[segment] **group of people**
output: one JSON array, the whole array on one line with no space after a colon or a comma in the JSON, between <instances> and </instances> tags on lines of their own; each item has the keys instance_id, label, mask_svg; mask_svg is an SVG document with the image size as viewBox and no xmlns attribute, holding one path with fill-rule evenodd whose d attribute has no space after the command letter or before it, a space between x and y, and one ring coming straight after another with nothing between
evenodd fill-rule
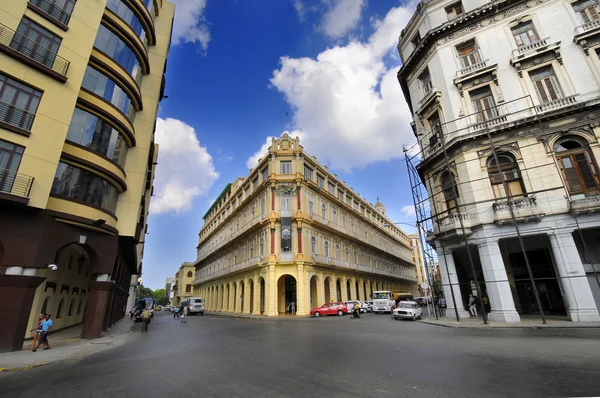
<instances>
[{"instance_id":1,"label":"group of people","mask_svg":"<svg viewBox=\"0 0 600 398\"><path fill-rule=\"evenodd\" d=\"M478 313L477 309L479 304L478 297L472 294L469 295L468 303L468 307L470 315L478 317ZM489 299L487 295L483 295L482 299L485 311L488 313L491 311L491 306L489 302Z\"/></svg>"},{"instance_id":2,"label":"group of people","mask_svg":"<svg viewBox=\"0 0 600 398\"><path fill-rule=\"evenodd\" d=\"M41 345L45 346L44 350L47 350L51 348L47 336L53 324L53 322L50 314L42 313L39 315L38 322L36 328L29 331L35 334L34 335L31 348L29 349L33 352L36 352Z\"/></svg>"},{"instance_id":3,"label":"group of people","mask_svg":"<svg viewBox=\"0 0 600 398\"><path fill-rule=\"evenodd\" d=\"M174 308L173 311L173 318L180 318L182 323L186 323L185 318L187 314L188 316L188 307L186 306L181 307L183 308L178 307Z\"/></svg>"}]
</instances>

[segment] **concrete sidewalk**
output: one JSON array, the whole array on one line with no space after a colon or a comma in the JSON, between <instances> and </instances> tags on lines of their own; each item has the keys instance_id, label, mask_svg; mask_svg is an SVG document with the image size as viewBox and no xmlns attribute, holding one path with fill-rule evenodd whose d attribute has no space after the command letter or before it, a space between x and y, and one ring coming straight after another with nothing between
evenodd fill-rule
<instances>
[{"instance_id":1,"label":"concrete sidewalk","mask_svg":"<svg viewBox=\"0 0 600 398\"><path fill-rule=\"evenodd\" d=\"M77 326L66 330L57 332L49 335L49 340L52 347L50 350L39 349L35 352L30 351L31 340L25 342L23 350L7 353L0 354L0 372L24 370L59 362L66 361L74 361L79 360L87 356L119 346L125 343L132 337L132 333L135 323L127 317L122 319L99 338L90 340L80 339L81 333L81 326Z\"/></svg>"},{"instance_id":2,"label":"concrete sidewalk","mask_svg":"<svg viewBox=\"0 0 600 398\"><path fill-rule=\"evenodd\" d=\"M573 322L566 320L548 319L546 324L544 324L539 320L526 320L516 323L501 323L489 322L486 326L481 318L471 318L461 319L459 323L453 318L441 318L437 320L423 317L423 319L419 321L421 323L445 327L460 328L479 328L483 329L492 328L600 328L600 322Z\"/></svg>"},{"instance_id":3,"label":"concrete sidewalk","mask_svg":"<svg viewBox=\"0 0 600 398\"><path fill-rule=\"evenodd\" d=\"M251 319L272 319L277 317L269 317L264 315L250 314L235 313L221 312L205 312L205 315L209 316L228 317L240 318Z\"/></svg>"}]
</instances>

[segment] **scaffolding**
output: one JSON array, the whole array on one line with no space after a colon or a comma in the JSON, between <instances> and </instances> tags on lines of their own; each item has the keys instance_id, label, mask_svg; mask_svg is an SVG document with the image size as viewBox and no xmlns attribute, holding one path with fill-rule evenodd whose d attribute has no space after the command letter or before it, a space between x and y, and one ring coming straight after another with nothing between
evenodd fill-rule
<instances>
[{"instance_id":1,"label":"scaffolding","mask_svg":"<svg viewBox=\"0 0 600 398\"><path fill-rule=\"evenodd\" d=\"M560 185L553 185L543 178L542 168L554 167L558 175L562 175L555 153L549 146L548 135L557 133L541 125L544 121L578 113L594 107L596 103L578 103L575 95L537 106L529 95L489 107L468 115L443 123L437 118L426 134L417 134L420 141L410 147L404 146L405 159L415 210L417 226L427 278L431 282L430 267L439 263L444 291L451 295L444 298L451 303L456 321L460 321L459 310L465 307L463 297L458 297L454 287L468 286L467 290L478 298L478 306L484 323L488 323L487 311L492 308L483 301L485 287L493 283L505 283L509 280L491 280L478 276L485 273L481 268L479 273L471 247L479 244L472 236L469 214L481 214L491 211L495 214L493 223L500 226L498 240L506 246L506 238L515 239L528 275L520 279L512 279L513 283L529 283L533 294L534 308L538 309L542 323L546 323L545 303L540 296L539 284L552 279L557 281L565 308L567 301L561 284L582 276L561 275L548 254L548 247L544 249L554 275L543 277L535 274L527 248L530 238L525 242L521 229L524 223L536 222L539 239L547 232L547 227L542 230L537 223L546 215L539 209L523 213L522 208L536 208L539 195L547 208L571 213L586 256L590 252L569 193L563 178ZM514 193L509 185L513 176L508 175L500 159L507 146L517 140L519 154L528 151L528 147L543 144L551 155L551 159L538 159L527 166L516 168L523 191ZM466 273L474 279L461 283L457 273L450 275L446 246L464 249L468 265ZM486 147L484 159L479 152L477 157L464 157L458 161L454 154L462 154L463 144L480 139L480 147ZM478 198L473 187L480 182L487 182L494 178L498 189L491 198ZM467 171L470 162L483 162L488 171L487 175L474 178ZM537 137L537 142L522 145L523 138L509 132L524 131L528 130ZM593 259L585 262L591 264L599 289L600 283ZM460 186L471 189L471 195L461 195ZM439 180L445 175L447 184L435 183L434 178ZM534 189L527 191L523 188L525 180Z\"/></svg>"}]
</instances>

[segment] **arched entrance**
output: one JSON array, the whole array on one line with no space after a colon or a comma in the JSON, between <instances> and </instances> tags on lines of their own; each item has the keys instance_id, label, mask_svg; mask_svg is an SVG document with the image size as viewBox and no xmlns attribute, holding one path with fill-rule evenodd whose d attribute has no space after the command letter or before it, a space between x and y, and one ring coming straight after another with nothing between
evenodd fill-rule
<instances>
[{"instance_id":1,"label":"arched entrance","mask_svg":"<svg viewBox=\"0 0 600 398\"><path fill-rule=\"evenodd\" d=\"M367 300L369 299L369 296L367 294L367 289L366 282L363 282L363 289L364 295L364 299Z\"/></svg>"},{"instance_id":2,"label":"arched entrance","mask_svg":"<svg viewBox=\"0 0 600 398\"><path fill-rule=\"evenodd\" d=\"M217 284L216 289L215 302L215 306L214 310L216 311L220 311L220 308L221 310L219 303L220 305L219 296L219 287Z\"/></svg>"},{"instance_id":3,"label":"arched entrance","mask_svg":"<svg viewBox=\"0 0 600 398\"><path fill-rule=\"evenodd\" d=\"M245 285L244 281L241 281L240 284L240 294L239 292L240 299L240 303L239 312L244 312L245 292Z\"/></svg>"},{"instance_id":4,"label":"arched entrance","mask_svg":"<svg viewBox=\"0 0 600 398\"><path fill-rule=\"evenodd\" d=\"M224 285L221 285L221 292L220 303L220 307L221 311L225 311L225 307L224 298L225 295L224 288L225 290Z\"/></svg>"},{"instance_id":5,"label":"arched entrance","mask_svg":"<svg viewBox=\"0 0 600 398\"><path fill-rule=\"evenodd\" d=\"M337 279L336 284L336 301L341 301L342 299L341 280L339 279Z\"/></svg>"},{"instance_id":6,"label":"arched entrance","mask_svg":"<svg viewBox=\"0 0 600 398\"><path fill-rule=\"evenodd\" d=\"M249 282L249 312L251 313L255 313L254 308L255 301L254 300L254 283L252 279L250 279Z\"/></svg>"},{"instance_id":7,"label":"arched entrance","mask_svg":"<svg viewBox=\"0 0 600 398\"><path fill-rule=\"evenodd\" d=\"M285 314L289 312L292 312L292 315L296 312L291 309L295 306L297 311L296 281L296 280L293 276L289 275L284 275L279 278L278 283L278 296L278 312L281 314ZM292 302L294 306L291 306Z\"/></svg>"},{"instance_id":8,"label":"arched entrance","mask_svg":"<svg viewBox=\"0 0 600 398\"><path fill-rule=\"evenodd\" d=\"M346 285L347 295L347 299L350 300L352 299L351 288L351 284L350 280L347 280Z\"/></svg>"},{"instance_id":9,"label":"arched entrance","mask_svg":"<svg viewBox=\"0 0 600 398\"><path fill-rule=\"evenodd\" d=\"M328 303L332 301L331 298L330 285L331 287L331 279L328 277L326 277L324 283L324 295L325 303Z\"/></svg>"},{"instance_id":10,"label":"arched entrance","mask_svg":"<svg viewBox=\"0 0 600 398\"><path fill-rule=\"evenodd\" d=\"M266 291L265 286L265 282L264 278L261 277L260 280L260 314L264 314L265 312L265 297Z\"/></svg>"},{"instance_id":11,"label":"arched entrance","mask_svg":"<svg viewBox=\"0 0 600 398\"><path fill-rule=\"evenodd\" d=\"M318 283L318 279L316 275L313 275L310 280L310 291L309 298L310 300L309 305L309 309L315 308L316 307L321 305L323 304L318 302L318 294L317 289Z\"/></svg>"}]
</instances>

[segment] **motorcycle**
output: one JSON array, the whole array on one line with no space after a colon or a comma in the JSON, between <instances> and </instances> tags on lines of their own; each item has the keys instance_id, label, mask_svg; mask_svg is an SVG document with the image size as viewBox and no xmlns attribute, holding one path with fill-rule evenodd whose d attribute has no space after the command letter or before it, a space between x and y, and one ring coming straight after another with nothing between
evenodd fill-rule
<instances>
[{"instance_id":1,"label":"motorcycle","mask_svg":"<svg viewBox=\"0 0 600 398\"><path fill-rule=\"evenodd\" d=\"M353 309L352 310L351 315L351 319L355 318L359 318L360 320L360 308L359 310Z\"/></svg>"}]
</instances>

